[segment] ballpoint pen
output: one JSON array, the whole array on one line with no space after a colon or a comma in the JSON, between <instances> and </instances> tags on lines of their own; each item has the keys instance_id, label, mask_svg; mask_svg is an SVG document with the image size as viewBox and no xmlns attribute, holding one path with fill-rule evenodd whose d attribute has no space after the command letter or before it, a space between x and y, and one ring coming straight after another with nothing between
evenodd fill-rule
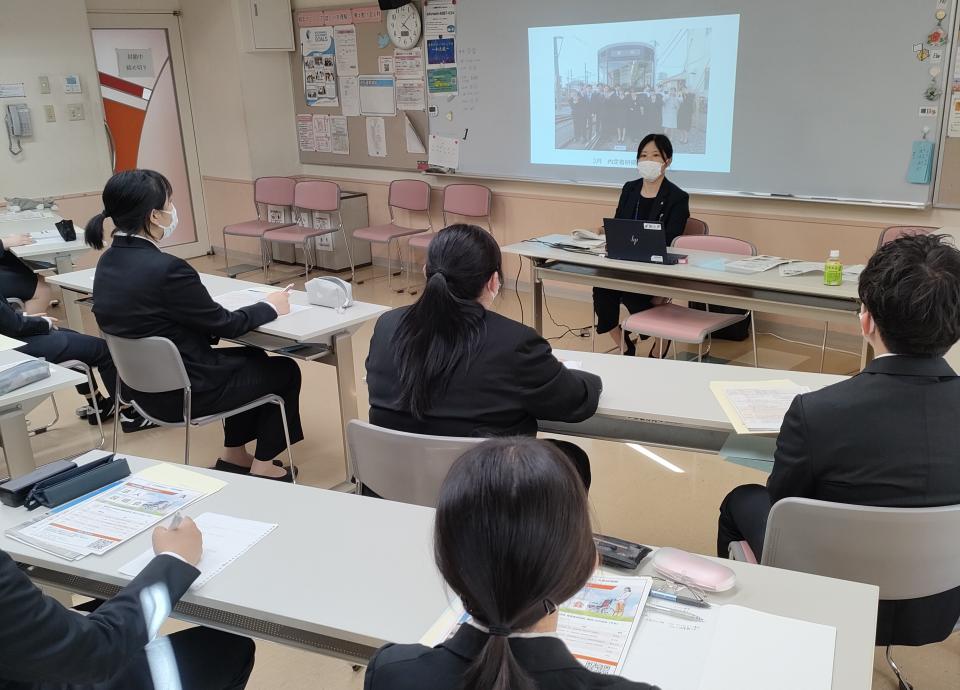
<instances>
[{"instance_id":1,"label":"ballpoint pen","mask_svg":"<svg viewBox=\"0 0 960 690\"><path fill-rule=\"evenodd\" d=\"M650 597L656 598L677 603L700 608L710 608L710 603L690 597L687 597L669 592L653 589L650 593Z\"/></svg>"},{"instance_id":2,"label":"ballpoint pen","mask_svg":"<svg viewBox=\"0 0 960 690\"><path fill-rule=\"evenodd\" d=\"M180 511L177 511L174 515L170 524L169 530L177 529L180 525L182 521L183 517Z\"/></svg>"},{"instance_id":3,"label":"ballpoint pen","mask_svg":"<svg viewBox=\"0 0 960 690\"><path fill-rule=\"evenodd\" d=\"M692 613L679 609L652 604L648 601L643 608L646 610L650 610L674 616L678 618L695 622L703 622L703 618Z\"/></svg>"}]
</instances>

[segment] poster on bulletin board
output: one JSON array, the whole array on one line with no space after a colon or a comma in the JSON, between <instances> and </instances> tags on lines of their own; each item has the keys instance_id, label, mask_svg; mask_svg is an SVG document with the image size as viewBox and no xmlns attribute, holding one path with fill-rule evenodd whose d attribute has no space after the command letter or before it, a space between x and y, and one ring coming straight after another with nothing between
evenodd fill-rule
<instances>
[{"instance_id":1,"label":"poster on bulletin board","mask_svg":"<svg viewBox=\"0 0 960 690\"><path fill-rule=\"evenodd\" d=\"M335 107L339 105L336 77L336 54L334 38L334 29L330 27L309 27L300 29L304 80L304 94L307 105L313 107Z\"/></svg>"}]
</instances>

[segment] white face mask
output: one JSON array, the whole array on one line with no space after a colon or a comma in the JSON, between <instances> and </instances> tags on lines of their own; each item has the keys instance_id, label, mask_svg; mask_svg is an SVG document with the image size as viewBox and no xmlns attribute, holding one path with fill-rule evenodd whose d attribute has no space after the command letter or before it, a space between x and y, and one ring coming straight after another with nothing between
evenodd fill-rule
<instances>
[{"instance_id":1,"label":"white face mask","mask_svg":"<svg viewBox=\"0 0 960 690\"><path fill-rule=\"evenodd\" d=\"M172 205L170 211L162 210L161 213L169 213L171 217L171 221L169 225L165 226L157 224L163 232L161 241L169 238L174 232L178 224L178 216L176 207Z\"/></svg>"},{"instance_id":2,"label":"white face mask","mask_svg":"<svg viewBox=\"0 0 960 690\"><path fill-rule=\"evenodd\" d=\"M637 167L640 176L644 179L651 182L657 180L663 173L663 164L652 160L642 160L638 162Z\"/></svg>"}]
</instances>

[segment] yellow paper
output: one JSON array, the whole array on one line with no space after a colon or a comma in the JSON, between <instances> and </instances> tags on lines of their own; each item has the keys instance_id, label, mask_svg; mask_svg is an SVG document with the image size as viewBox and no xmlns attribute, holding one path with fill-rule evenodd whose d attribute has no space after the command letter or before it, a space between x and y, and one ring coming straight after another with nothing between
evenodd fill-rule
<instances>
[{"instance_id":1,"label":"yellow paper","mask_svg":"<svg viewBox=\"0 0 960 690\"><path fill-rule=\"evenodd\" d=\"M796 395L809 392L809 388L796 384L788 379L761 381L739 381L735 382L715 381L710 383L710 388L728 419L738 434L775 434L779 432L779 427L791 401ZM757 406L760 409L753 411L756 417L744 419L735 402L730 399L735 393L737 397L749 396L757 398ZM770 422L775 418L775 423Z\"/></svg>"},{"instance_id":2,"label":"yellow paper","mask_svg":"<svg viewBox=\"0 0 960 690\"><path fill-rule=\"evenodd\" d=\"M22 341L21 341L8 337L4 335L0 335L0 351L8 351L24 345L26 344Z\"/></svg>"},{"instance_id":3,"label":"yellow paper","mask_svg":"<svg viewBox=\"0 0 960 690\"><path fill-rule=\"evenodd\" d=\"M160 462L135 474L139 477L154 482L180 488L200 491L207 495L213 494L225 486L226 482L208 475L186 469L168 462Z\"/></svg>"}]
</instances>

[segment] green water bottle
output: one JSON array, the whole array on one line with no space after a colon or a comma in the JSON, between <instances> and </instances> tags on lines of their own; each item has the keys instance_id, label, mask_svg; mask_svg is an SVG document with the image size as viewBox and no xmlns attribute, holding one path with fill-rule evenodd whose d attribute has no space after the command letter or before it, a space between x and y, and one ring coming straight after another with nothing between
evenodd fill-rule
<instances>
[{"instance_id":1,"label":"green water bottle","mask_svg":"<svg viewBox=\"0 0 960 690\"><path fill-rule=\"evenodd\" d=\"M825 263L824 272L824 284L827 286L838 286L842 285L843 277L843 267L840 258L839 250L831 250L829 257Z\"/></svg>"}]
</instances>

